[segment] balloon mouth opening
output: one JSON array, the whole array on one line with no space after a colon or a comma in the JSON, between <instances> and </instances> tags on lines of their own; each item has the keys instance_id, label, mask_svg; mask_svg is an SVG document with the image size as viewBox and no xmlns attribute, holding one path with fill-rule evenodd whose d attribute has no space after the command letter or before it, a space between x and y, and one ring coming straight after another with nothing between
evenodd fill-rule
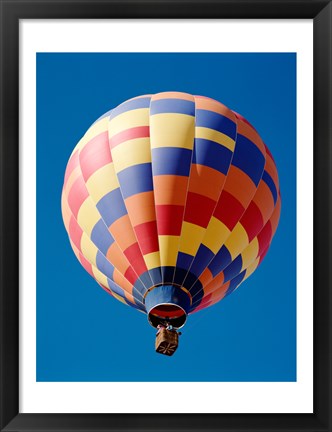
<instances>
[{"instance_id":1,"label":"balloon mouth opening","mask_svg":"<svg viewBox=\"0 0 332 432\"><path fill-rule=\"evenodd\" d=\"M183 287L171 285L172 284L166 284L153 287L146 293L145 300L145 305L149 322L153 327L157 327L160 323L162 325L169 324L176 328L181 328L185 323L190 309L191 297L189 293L185 291Z\"/></svg>"},{"instance_id":2,"label":"balloon mouth opening","mask_svg":"<svg viewBox=\"0 0 332 432\"><path fill-rule=\"evenodd\" d=\"M155 328L159 325L164 325L171 324L175 328L179 328L183 327L187 319L187 315L184 309L178 305L170 303L162 303L157 305L150 310L148 314L148 319L150 324Z\"/></svg>"}]
</instances>

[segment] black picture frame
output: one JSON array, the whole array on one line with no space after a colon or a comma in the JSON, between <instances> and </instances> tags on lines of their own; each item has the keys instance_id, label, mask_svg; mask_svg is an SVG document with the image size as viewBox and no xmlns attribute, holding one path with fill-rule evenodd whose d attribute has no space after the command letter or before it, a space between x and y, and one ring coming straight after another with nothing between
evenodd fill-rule
<instances>
[{"instance_id":1,"label":"black picture frame","mask_svg":"<svg viewBox=\"0 0 332 432\"><path fill-rule=\"evenodd\" d=\"M332 388L331 321L332 311L331 278L331 207L332 203L331 168L332 108L331 104L332 16L331 0L186 0L135 1L91 0L0 0L1 27L1 117L0 121L1 131L0 161L1 165L1 232L0 245L1 271L1 344L0 431L174 431L273 431L332 431ZM63 18L74 19L125 18L236 18L313 19L314 25L314 414L19 414L19 151L19 19L59 19Z\"/></svg>"}]
</instances>

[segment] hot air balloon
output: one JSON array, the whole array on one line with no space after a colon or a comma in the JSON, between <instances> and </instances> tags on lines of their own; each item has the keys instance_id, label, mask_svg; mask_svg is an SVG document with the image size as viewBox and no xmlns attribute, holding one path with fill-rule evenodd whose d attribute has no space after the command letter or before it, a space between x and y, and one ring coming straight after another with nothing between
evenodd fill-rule
<instances>
[{"instance_id":1,"label":"hot air balloon","mask_svg":"<svg viewBox=\"0 0 332 432\"><path fill-rule=\"evenodd\" d=\"M185 324L188 315L214 305L237 289L259 266L268 250L278 225L281 204L277 169L271 153L253 126L240 115L213 99L179 92L164 92L156 94L139 96L124 102L101 117L90 127L74 149L67 164L62 194L62 215L72 248L80 263L105 291L121 302L146 314L150 324L156 328L171 326L172 330L161 328L156 338L156 351L172 356L178 344L177 330Z\"/></svg>"}]
</instances>

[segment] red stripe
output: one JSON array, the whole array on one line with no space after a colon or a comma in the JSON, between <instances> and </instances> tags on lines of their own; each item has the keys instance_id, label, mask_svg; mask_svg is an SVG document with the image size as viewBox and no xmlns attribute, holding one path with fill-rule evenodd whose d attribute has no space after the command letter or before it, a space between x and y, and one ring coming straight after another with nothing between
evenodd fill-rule
<instances>
[{"instance_id":1,"label":"red stripe","mask_svg":"<svg viewBox=\"0 0 332 432\"><path fill-rule=\"evenodd\" d=\"M81 228L79 226L76 220L72 217L70 218L69 227L69 236L71 240L79 251L81 251L81 239L83 232Z\"/></svg>"},{"instance_id":2,"label":"red stripe","mask_svg":"<svg viewBox=\"0 0 332 432\"><path fill-rule=\"evenodd\" d=\"M82 204L87 198L89 195L82 177L79 177L73 184L68 194L68 204L75 218L77 218L77 215Z\"/></svg>"},{"instance_id":3,"label":"red stripe","mask_svg":"<svg viewBox=\"0 0 332 432\"><path fill-rule=\"evenodd\" d=\"M75 168L78 166L79 162L79 152L77 149L74 154L71 156L69 161L68 162L66 169L64 181L64 186L65 186L68 180L68 179Z\"/></svg>"},{"instance_id":4,"label":"red stripe","mask_svg":"<svg viewBox=\"0 0 332 432\"><path fill-rule=\"evenodd\" d=\"M228 192L224 190L222 193L214 212L214 216L222 222L231 230L233 229L241 217L245 209L239 201L232 195Z\"/></svg>"},{"instance_id":5,"label":"red stripe","mask_svg":"<svg viewBox=\"0 0 332 432\"><path fill-rule=\"evenodd\" d=\"M109 141L111 149L120 144L123 142L137 138L150 137L149 126L138 126L140 127L136 127L128 129L127 129L111 137Z\"/></svg>"},{"instance_id":6,"label":"red stripe","mask_svg":"<svg viewBox=\"0 0 332 432\"><path fill-rule=\"evenodd\" d=\"M259 264L258 264L259 266L265 257L269 249L270 244L262 253L259 258Z\"/></svg>"},{"instance_id":7,"label":"red stripe","mask_svg":"<svg viewBox=\"0 0 332 432\"><path fill-rule=\"evenodd\" d=\"M269 155L275 165L275 163L274 159L270 151L264 142L265 149L267 154Z\"/></svg>"},{"instance_id":8,"label":"red stripe","mask_svg":"<svg viewBox=\"0 0 332 432\"><path fill-rule=\"evenodd\" d=\"M148 270L147 269L147 268L141 253L138 243L136 242L127 248L124 252L124 254L133 268L137 274L138 276Z\"/></svg>"},{"instance_id":9,"label":"red stripe","mask_svg":"<svg viewBox=\"0 0 332 432\"><path fill-rule=\"evenodd\" d=\"M202 302L200 303L201 305L204 304L209 303L207 302L211 301L212 295L212 293L207 294L209 295L203 296Z\"/></svg>"},{"instance_id":10,"label":"red stripe","mask_svg":"<svg viewBox=\"0 0 332 432\"><path fill-rule=\"evenodd\" d=\"M193 192L188 192L184 220L202 227L206 228L211 218L216 202L210 198Z\"/></svg>"},{"instance_id":11,"label":"red stripe","mask_svg":"<svg viewBox=\"0 0 332 432\"><path fill-rule=\"evenodd\" d=\"M240 221L242 225L246 231L249 239L249 242L253 240L263 227L264 223L262 215L257 205L252 201L249 206L246 210L242 217Z\"/></svg>"},{"instance_id":12,"label":"red stripe","mask_svg":"<svg viewBox=\"0 0 332 432\"><path fill-rule=\"evenodd\" d=\"M134 271L132 267L128 267L128 268L124 274L124 277L133 285L134 285L138 278L136 273Z\"/></svg>"},{"instance_id":13,"label":"red stripe","mask_svg":"<svg viewBox=\"0 0 332 432\"><path fill-rule=\"evenodd\" d=\"M134 230L143 255L145 255L149 253L158 251L159 247L156 221L149 222L143 223L134 227Z\"/></svg>"},{"instance_id":14,"label":"red stripe","mask_svg":"<svg viewBox=\"0 0 332 432\"><path fill-rule=\"evenodd\" d=\"M97 282L104 291L105 291L113 297L114 297L111 291L103 285L101 283Z\"/></svg>"},{"instance_id":15,"label":"red stripe","mask_svg":"<svg viewBox=\"0 0 332 432\"><path fill-rule=\"evenodd\" d=\"M257 237L259 244L259 249L258 254L259 256L262 255L265 249L269 244L272 238L272 230L270 222L267 222L263 229L262 230Z\"/></svg>"},{"instance_id":16,"label":"red stripe","mask_svg":"<svg viewBox=\"0 0 332 432\"><path fill-rule=\"evenodd\" d=\"M158 233L160 235L175 235L179 236L181 233L182 222L184 213L184 207L177 205L156 205L155 210L156 208L156 214Z\"/></svg>"},{"instance_id":17,"label":"red stripe","mask_svg":"<svg viewBox=\"0 0 332 432\"><path fill-rule=\"evenodd\" d=\"M92 270L92 266L86 258L80 253L79 256L80 256L80 260L81 264L86 271L94 278L94 275Z\"/></svg>"},{"instance_id":18,"label":"red stripe","mask_svg":"<svg viewBox=\"0 0 332 432\"><path fill-rule=\"evenodd\" d=\"M92 174L102 167L112 162L111 151L110 153L108 138L108 132L103 132L92 139L88 142L80 152L79 157L81 168L83 175L85 181L87 181Z\"/></svg>"},{"instance_id":19,"label":"red stripe","mask_svg":"<svg viewBox=\"0 0 332 432\"><path fill-rule=\"evenodd\" d=\"M210 305L208 304L201 305L201 303L199 306L193 309L190 313L192 314L200 311L201 310L202 310L208 307Z\"/></svg>"},{"instance_id":20,"label":"red stripe","mask_svg":"<svg viewBox=\"0 0 332 432\"><path fill-rule=\"evenodd\" d=\"M211 301L212 293L209 294L203 297L202 301L200 302L198 306L199 308L203 308L207 306L210 301ZM195 309L196 311L196 308Z\"/></svg>"}]
</instances>

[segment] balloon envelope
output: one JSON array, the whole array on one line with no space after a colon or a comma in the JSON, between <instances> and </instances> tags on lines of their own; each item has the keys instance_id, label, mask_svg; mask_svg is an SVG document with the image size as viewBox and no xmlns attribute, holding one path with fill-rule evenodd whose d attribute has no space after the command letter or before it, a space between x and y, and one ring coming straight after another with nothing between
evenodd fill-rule
<instances>
[{"instance_id":1,"label":"balloon envelope","mask_svg":"<svg viewBox=\"0 0 332 432\"><path fill-rule=\"evenodd\" d=\"M155 327L160 323L168 321L178 328L185 323L187 315L212 305L231 293L256 270L267 252L278 225L280 213L280 199L278 175L273 157L255 129L244 118L214 99L175 92L166 92L153 95L145 95L128 100L104 115L91 126L75 148L68 162L62 194L62 214L73 251L84 268L106 291L118 300L148 314L149 323Z\"/></svg>"}]
</instances>

